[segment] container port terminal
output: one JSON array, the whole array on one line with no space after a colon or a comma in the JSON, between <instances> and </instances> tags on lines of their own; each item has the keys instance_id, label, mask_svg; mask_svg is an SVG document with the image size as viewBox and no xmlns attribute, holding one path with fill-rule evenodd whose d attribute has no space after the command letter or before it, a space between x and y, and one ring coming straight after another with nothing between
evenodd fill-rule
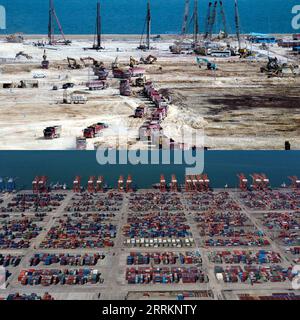
<instances>
[{"instance_id":1,"label":"container port terminal","mask_svg":"<svg viewBox=\"0 0 300 320\"><path fill-rule=\"evenodd\" d=\"M204 174L197 176L186 176L184 183L180 185L175 175L168 177L161 175L157 184L148 189L137 189L131 176L120 176L114 186L108 187L105 182L105 176L92 176L85 182L78 176L74 177L72 185L52 185L47 176L36 176L32 182L32 190L18 190L17 183L11 179L0 179L0 265L5 268L6 288L0 291L1 299L39 299L50 300L85 299L89 300L106 299L212 299L300 299L300 290L293 290L292 281L297 275L293 267L299 263L300 253L299 233L300 221L300 180L295 176L289 177L290 184L276 188L271 188L271 178L257 172L249 176L237 174L238 188L211 189L212 178Z\"/></svg>"},{"instance_id":2,"label":"container port terminal","mask_svg":"<svg viewBox=\"0 0 300 320\"><path fill-rule=\"evenodd\" d=\"M0 93L1 109L0 150L54 150L93 149L99 147L116 147L113 142L120 127L128 132L129 140L120 139L118 148L126 146L132 149L146 149L145 132L155 145L154 133L159 131L165 140L179 142L181 129L185 127L195 130L204 130L206 138L205 143L207 148L232 150L247 149L299 149L299 57L300 34L242 34L244 19L239 13L237 2L232 1L231 15L224 10L222 1L212 1L207 9L206 20L198 19L199 8L196 0L193 11L189 10L193 1L186 1L181 31L178 35L165 34L157 35L151 34L153 22L151 0L145 8L145 27L142 35L102 35L103 16L109 14L95 0L96 35L66 35L59 19L60 15L55 6L55 1L49 1L49 20L45 24L48 35L26 35L22 34L2 35L0 41ZM216 20L223 22L219 31ZM229 34L228 24L235 25ZM229 16L234 17L234 21L229 21ZM199 31L199 25L206 29Z\"/></svg>"}]
</instances>

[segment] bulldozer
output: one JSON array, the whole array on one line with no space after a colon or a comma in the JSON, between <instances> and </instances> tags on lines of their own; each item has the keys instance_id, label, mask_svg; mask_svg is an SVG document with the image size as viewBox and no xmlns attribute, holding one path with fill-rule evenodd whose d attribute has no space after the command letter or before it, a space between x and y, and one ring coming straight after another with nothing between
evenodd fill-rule
<instances>
[{"instance_id":1,"label":"bulldozer","mask_svg":"<svg viewBox=\"0 0 300 320\"><path fill-rule=\"evenodd\" d=\"M82 68L82 66L81 65L77 63L76 59L68 57L67 56L68 64L69 69L77 70Z\"/></svg>"},{"instance_id":2,"label":"bulldozer","mask_svg":"<svg viewBox=\"0 0 300 320\"><path fill-rule=\"evenodd\" d=\"M16 54L15 59L17 59L17 58L22 56L29 60L31 60L33 57L25 53L23 52L25 51L20 51L20 52Z\"/></svg>"},{"instance_id":3,"label":"bulldozer","mask_svg":"<svg viewBox=\"0 0 300 320\"><path fill-rule=\"evenodd\" d=\"M140 62L140 63L145 64L153 64L157 61L157 57L153 56L154 55L149 55L149 56L145 58L141 57Z\"/></svg>"}]
</instances>

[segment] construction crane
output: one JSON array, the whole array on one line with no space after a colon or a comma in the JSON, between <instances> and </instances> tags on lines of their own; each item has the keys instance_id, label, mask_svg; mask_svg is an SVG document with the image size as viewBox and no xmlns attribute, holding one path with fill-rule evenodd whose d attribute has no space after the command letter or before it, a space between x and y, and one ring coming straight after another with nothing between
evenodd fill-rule
<instances>
[{"instance_id":1,"label":"construction crane","mask_svg":"<svg viewBox=\"0 0 300 320\"><path fill-rule=\"evenodd\" d=\"M147 3L147 10L145 22L143 30L140 41L140 45L139 45L138 49L143 50L150 50L150 45L151 27L151 9L150 0L148 0ZM144 42L145 28L146 30L146 43L144 43Z\"/></svg>"},{"instance_id":2,"label":"construction crane","mask_svg":"<svg viewBox=\"0 0 300 320\"><path fill-rule=\"evenodd\" d=\"M223 5L223 1L219 1L220 5L220 10L223 26L224 28L223 33L224 31L223 37L226 38L228 37L228 33L227 28L226 18Z\"/></svg>"},{"instance_id":3,"label":"construction crane","mask_svg":"<svg viewBox=\"0 0 300 320\"><path fill-rule=\"evenodd\" d=\"M208 27L209 32L208 33L209 39L211 39L212 38L213 28L215 24L217 11L217 6L218 2L216 1L215 1L210 20L210 25Z\"/></svg>"},{"instance_id":4,"label":"construction crane","mask_svg":"<svg viewBox=\"0 0 300 320\"><path fill-rule=\"evenodd\" d=\"M71 41L66 39L61 25L56 13L53 0L49 0L49 14L48 31L48 35L49 45L62 44L66 45L70 45L71 43ZM61 34L63 41L59 40L55 40L54 35L54 29L55 25L54 24L54 20L55 20Z\"/></svg>"},{"instance_id":5,"label":"construction crane","mask_svg":"<svg viewBox=\"0 0 300 320\"><path fill-rule=\"evenodd\" d=\"M98 2L97 5L97 9L96 26L96 35L94 41L93 49L98 50L99 50L103 49L102 44L101 20L101 15L100 2Z\"/></svg>"},{"instance_id":6,"label":"construction crane","mask_svg":"<svg viewBox=\"0 0 300 320\"><path fill-rule=\"evenodd\" d=\"M198 0L194 0L194 11L193 15L194 25L194 34L193 38L194 46L196 46L198 42L199 27L199 23L198 8Z\"/></svg>"},{"instance_id":7,"label":"construction crane","mask_svg":"<svg viewBox=\"0 0 300 320\"><path fill-rule=\"evenodd\" d=\"M238 43L238 51L241 57L241 58L245 58L251 55L251 53L248 49L244 48L242 48L241 38L240 21L238 6L238 4L237 0L235 0L235 18L236 32Z\"/></svg>"},{"instance_id":8,"label":"construction crane","mask_svg":"<svg viewBox=\"0 0 300 320\"><path fill-rule=\"evenodd\" d=\"M207 70L214 70L214 71L218 69L216 64L212 62L211 63L208 59L197 57L196 60L199 67L200 69L202 64L202 63L206 63L207 67Z\"/></svg>"},{"instance_id":9,"label":"construction crane","mask_svg":"<svg viewBox=\"0 0 300 320\"><path fill-rule=\"evenodd\" d=\"M211 22L211 14L212 2L209 2L207 15L206 19L205 28L205 32L204 39L207 39L209 34L209 27L211 23L210 20Z\"/></svg>"}]
</instances>

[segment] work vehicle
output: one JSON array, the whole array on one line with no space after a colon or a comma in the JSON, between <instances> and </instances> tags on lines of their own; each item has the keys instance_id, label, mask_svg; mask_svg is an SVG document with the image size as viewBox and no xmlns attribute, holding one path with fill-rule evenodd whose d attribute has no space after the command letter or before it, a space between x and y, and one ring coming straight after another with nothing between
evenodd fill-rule
<instances>
[{"instance_id":1,"label":"work vehicle","mask_svg":"<svg viewBox=\"0 0 300 320\"><path fill-rule=\"evenodd\" d=\"M46 127L48 128L44 129L44 138L47 139L51 139L60 138L62 130L62 126L58 125L56 126Z\"/></svg>"}]
</instances>

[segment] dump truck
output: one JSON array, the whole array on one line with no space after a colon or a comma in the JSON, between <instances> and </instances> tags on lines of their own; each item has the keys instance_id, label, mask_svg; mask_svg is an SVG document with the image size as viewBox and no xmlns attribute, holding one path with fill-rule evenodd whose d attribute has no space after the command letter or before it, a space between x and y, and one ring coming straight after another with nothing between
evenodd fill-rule
<instances>
[{"instance_id":1,"label":"dump truck","mask_svg":"<svg viewBox=\"0 0 300 320\"><path fill-rule=\"evenodd\" d=\"M95 81L90 81L86 83L86 87L91 91L96 90L103 90L107 88L109 87L107 86L109 86L107 82L103 80L97 80Z\"/></svg>"},{"instance_id":2,"label":"dump truck","mask_svg":"<svg viewBox=\"0 0 300 320\"><path fill-rule=\"evenodd\" d=\"M128 79L124 79L120 81L120 95L125 96L130 96L132 95L132 91L131 87L130 82Z\"/></svg>"},{"instance_id":3,"label":"dump truck","mask_svg":"<svg viewBox=\"0 0 300 320\"><path fill-rule=\"evenodd\" d=\"M87 146L87 142L85 137L77 137L76 140L76 149L79 150L86 150Z\"/></svg>"},{"instance_id":4,"label":"dump truck","mask_svg":"<svg viewBox=\"0 0 300 320\"><path fill-rule=\"evenodd\" d=\"M101 123L94 124L86 128L83 132L83 136L88 139L97 137L98 136L99 136L102 131L108 127L106 124L99 122Z\"/></svg>"},{"instance_id":5,"label":"dump truck","mask_svg":"<svg viewBox=\"0 0 300 320\"><path fill-rule=\"evenodd\" d=\"M134 118L143 118L145 116L146 110L145 106L140 106L136 108L135 111Z\"/></svg>"},{"instance_id":6,"label":"dump truck","mask_svg":"<svg viewBox=\"0 0 300 320\"><path fill-rule=\"evenodd\" d=\"M130 79L132 75L131 71L129 70L125 70L124 68L124 70L119 68L115 68L114 70L113 68L113 76L114 78L125 79Z\"/></svg>"},{"instance_id":7,"label":"dump truck","mask_svg":"<svg viewBox=\"0 0 300 320\"><path fill-rule=\"evenodd\" d=\"M58 125L57 126L53 126L45 128L44 131L44 138L47 139L51 139L60 138L62 130L62 126Z\"/></svg>"}]
</instances>

